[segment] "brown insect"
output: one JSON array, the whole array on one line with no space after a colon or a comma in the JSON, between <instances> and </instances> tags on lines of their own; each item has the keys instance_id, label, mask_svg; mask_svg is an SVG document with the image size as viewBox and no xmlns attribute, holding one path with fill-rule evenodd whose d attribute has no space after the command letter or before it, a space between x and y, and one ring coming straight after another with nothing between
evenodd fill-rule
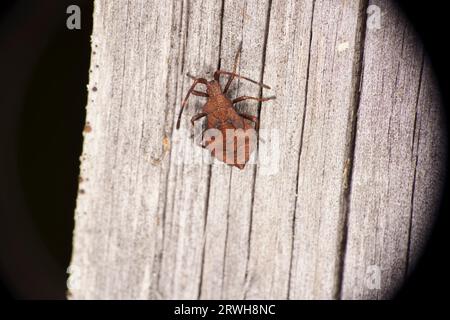
<instances>
[{"instance_id":1,"label":"brown insect","mask_svg":"<svg viewBox=\"0 0 450 320\"><path fill-rule=\"evenodd\" d=\"M268 101L276 98L274 96L265 98L260 98L248 96L241 96L231 100L225 96L233 80L237 78L249 81L258 85L263 88L270 89L270 87L266 85L238 74L236 72L239 56L242 46L242 41L235 57L234 66L232 72L225 71L220 69L215 71L213 80L209 81L204 78L199 78L186 74L194 81L182 103L176 127L179 130L180 124L181 116L188 99L191 94L196 96L205 97L208 99L202 108L202 111L191 118L191 122L194 127L194 122L206 116L206 128L203 132L202 137L202 147L208 149L214 157L232 166L243 169L256 145L256 141L248 134L250 131L256 133L259 127L259 122L256 116L244 113L239 113L234 107L235 104L247 100L254 100L260 102ZM220 75L229 76L223 91L220 84ZM206 86L206 92L194 90L198 84L202 84ZM209 140L205 141L204 134L213 131L214 133ZM255 130L251 125L252 121L255 125ZM229 140L232 143L230 148Z\"/></svg>"}]
</instances>

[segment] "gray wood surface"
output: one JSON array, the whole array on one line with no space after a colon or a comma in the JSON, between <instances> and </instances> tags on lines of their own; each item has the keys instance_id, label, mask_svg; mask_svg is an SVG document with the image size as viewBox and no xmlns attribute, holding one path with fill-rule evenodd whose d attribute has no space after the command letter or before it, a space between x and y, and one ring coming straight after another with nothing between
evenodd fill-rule
<instances>
[{"instance_id":1,"label":"gray wood surface","mask_svg":"<svg viewBox=\"0 0 450 320\"><path fill-rule=\"evenodd\" d=\"M444 136L439 92L424 50L408 21L390 1L264 0L213 0L155 1L95 0L89 92L77 207L68 296L73 299L383 299L391 297L414 267L429 234L443 182L446 144ZM193 129L189 120L201 107L206 98L192 96L179 131L174 126L181 101L192 82L185 73L209 77L218 68L231 70L240 40L243 45L237 72L270 85L271 91L244 81L235 81L228 97L277 95L277 100L262 103L242 101L237 109L260 116L262 138L255 155L258 164L248 164L244 170L229 167L208 157L207 151L197 145L202 128L200 120ZM378 8L380 15L379 27L372 22Z\"/></svg>"}]
</instances>

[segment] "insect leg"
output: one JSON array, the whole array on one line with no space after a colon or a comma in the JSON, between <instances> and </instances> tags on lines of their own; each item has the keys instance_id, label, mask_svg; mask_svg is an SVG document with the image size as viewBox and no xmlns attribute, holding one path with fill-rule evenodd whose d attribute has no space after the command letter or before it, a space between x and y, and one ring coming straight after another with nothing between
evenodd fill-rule
<instances>
[{"instance_id":1,"label":"insect leg","mask_svg":"<svg viewBox=\"0 0 450 320\"><path fill-rule=\"evenodd\" d=\"M209 95L207 93L195 90L193 90L192 93L193 95L205 97L209 97ZM202 79L191 75L190 73L187 73L187 76L194 80L194 81L197 80Z\"/></svg>"},{"instance_id":2,"label":"insect leg","mask_svg":"<svg viewBox=\"0 0 450 320\"><path fill-rule=\"evenodd\" d=\"M238 49L235 56L235 60L234 62L233 69L232 73L235 74L237 70L238 63L240 58L240 54L242 49L242 40L239 45ZM234 75L230 75L223 91L224 95L227 92L231 84L234 79ZM217 74L217 79L214 80L219 81L219 78L220 74Z\"/></svg>"},{"instance_id":3,"label":"insect leg","mask_svg":"<svg viewBox=\"0 0 450 320\"><path fill-rule=\"evenodd\" d=\"M181 108L179 114L176 126L177 129L179 129L180 125L181 116L188 99L190 95L194 90L197 84L201 83L202 84L207 85L207 80L202 78L196 78L193 83L188 92L186 95L186 96L182 102ZM200 93L199 91L198 93Z\"/></svg>"},{"instance_id":4,"label":"insect leg","mask_svg":"<svg viewBox=\"0 0 450 320\"><path fill-rule=\"evenodd\" d=\"M264 102L266 101L275 99L277 97L273 96L265 98L261 98L246 96L242 96L233 100L232 103L235 104L242 101L249 100L255 100L260 102Z\"/></svg>"},{"instance_id":5,"label":"insect leg","mask_svg":"<svg viewBox=\"0 0 450 320\"><path fill-rule=\"evenodd\" d=\"M202 131L201 136L201 143L198 145L201 146L202 148L206 148L207 147L205 143L204 142L204 136L205 132L209 129L207 128L206 128Z\"/></svg>"},{"instance_id":6,"label":"insect leg","mask_svg":"<svg viewBox=\"0 0 450 320\"><path fill-rule=\"evenodd\" d=\"M202 118L203 117L207 116L207 113L201 112L203 113L199 113L195 115L191 118L191 123L194 127L194 122Z\"/></svg>"}]
</instances>

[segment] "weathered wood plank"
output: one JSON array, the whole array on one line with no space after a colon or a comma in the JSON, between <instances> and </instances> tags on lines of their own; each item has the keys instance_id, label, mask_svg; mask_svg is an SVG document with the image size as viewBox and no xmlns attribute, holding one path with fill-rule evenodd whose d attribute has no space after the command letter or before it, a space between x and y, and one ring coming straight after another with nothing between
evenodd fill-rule
<instances>
[{"instance_id":1,"label":"weathered wood plank","mask_svg":"<svg viewBox=\"0 0 450 320\"><path fill-rule=\"evenodd\" d=\"M436 214L439 208L443 193L444 182L446 171L445 166L447 162L447 157L448 143L445 136L445 115L443 109L439 91L439 87L434 75L429 58L425 57L418 103L417 110L414 141L415 163L415 174L413 186L412 213L409 238L408 265L408 272L414 270L415 265L422 253L432 229Z\"/></svg>"},{"instance_id":2,"label":"weathered wood plank","mask_svg":"<svg viewBox=\"0 0 450 320\"><path fill-rule=\"evenodd\" d=\"M71 264L70 293L72 298L189 299L383 298L389 296L414 264L432 221L430 217L442 183L445 141L442 128L439 95L431 74L431 68L411 27L395 6L386 0L369 2L380 7L383 13L381 28L364 30L367 1L205 0L168 1L164 6L155 1L96 0L92 41L93 50L79 196L77 202L73 257ZM262 139L258 147L258 165L248 164L242 172L216 161L208 163L208 152L196 145L201 128L200 122L192 129L189 120L204 103L204 98L192 97L183 117L180 131L174 128L181 101L192 82L185 73L210 77L215 68L231 69L240 39L244 42L238 72L273 86L272 92L243 81L236 81L229 95L276 95L278 99L259 105L253 102L241 103L239 110L260 115ZM367 271L373 265L381 267L381 290L370 290L367 286Z\"/></svg>"},{"instance_id":3,"label":"weathered wood plank","mask_svg":"<svg viewBox=\"0 0 450 320\"><path fill-rule=\"evenodd\" d=\"M412 27L392 1L370 1L382 10L382 22L381 29L367 28L364 55L364 67L361 96L359 105L348 223L348 233L342 296L346 299L386 298L392 295L405 276L407 259L416 155L413 138L418 134L416 124L417 115L422 111L417 106L423 62L423 49Z\"/></svg>"}]
</instances>

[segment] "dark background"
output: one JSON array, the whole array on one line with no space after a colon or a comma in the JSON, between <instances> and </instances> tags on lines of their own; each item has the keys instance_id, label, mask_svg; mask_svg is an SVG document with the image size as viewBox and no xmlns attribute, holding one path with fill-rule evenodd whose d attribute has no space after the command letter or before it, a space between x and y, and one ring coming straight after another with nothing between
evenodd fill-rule
<instances>
[{"instance_id":1,"label":"dark background","mask_svg":"<svg viewBox=\"0 0 450 320\"><path fill-rule=\"evenodd\" d=\"M82 129L84 124L90 54L90 35L92 31L92 0L71 1L65 0L37 0L7 1L1 0L0 33L0 85L1 89L0 100L0 266L1 295L18 298L65 299L67 269L71 255L73 216L77 191L79 159L82 145ZM81 8L81 30L70 30L66 27L67 7L74 4Z\"/></svg>"},{"instance_id":2,"label":"dark background","mask_svg":"<svg viewBox=\"0 0 450 320\"><path fill-rule=\"evenodd\" d=\"M92 0L42 0L4 1L0 2L0 173L0 298L48 298L65 299L66 269L70 260L74 209L77 190L79 158L82 145L82 130L84 123L90 53L90 36L92 29ZM445 261L448 256L448 183L440 214L427 248L415 271L397 296L398 300L423 299L443 299L449 280ZM416 27L431 57L440 85L445 105L448 106L450 89L450 53L447 48L450 14L446 9L444 1L430 1L424 2L403 0L399 2ZM66 7L74 3L81 7L82 30L67 30L66 25Z\"/></svg>"}]
</instances>

